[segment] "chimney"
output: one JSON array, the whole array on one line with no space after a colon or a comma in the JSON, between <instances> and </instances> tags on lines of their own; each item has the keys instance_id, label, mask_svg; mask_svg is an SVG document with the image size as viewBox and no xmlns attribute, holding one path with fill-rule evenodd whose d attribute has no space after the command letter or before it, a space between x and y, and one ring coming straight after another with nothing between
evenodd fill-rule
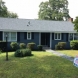
<instances>
[{"instance_id":1,"label":"chimney","mask_svg":"<svg viewBox=\"0 0 78 78\"><path fill-rule=\"evenodd\" d=\"M73 18L69 17L71 18L68 18L68 21L73 22Z\"/></svg>"}]
</instances>

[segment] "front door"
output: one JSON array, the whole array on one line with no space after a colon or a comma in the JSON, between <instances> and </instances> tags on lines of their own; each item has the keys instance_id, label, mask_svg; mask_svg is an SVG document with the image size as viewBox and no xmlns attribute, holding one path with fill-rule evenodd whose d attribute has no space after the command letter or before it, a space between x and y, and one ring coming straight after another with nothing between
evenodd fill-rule
<instances>
[{"instance_id":1,"label":"front door","mask_svg":"<svg viewBox=\"0 0 78 78\"><path fill-rule=\"evenodd\" d=\"M41 45L44 45L50 47L50 33L41 33Z\"/></svg>"}]
</instances>

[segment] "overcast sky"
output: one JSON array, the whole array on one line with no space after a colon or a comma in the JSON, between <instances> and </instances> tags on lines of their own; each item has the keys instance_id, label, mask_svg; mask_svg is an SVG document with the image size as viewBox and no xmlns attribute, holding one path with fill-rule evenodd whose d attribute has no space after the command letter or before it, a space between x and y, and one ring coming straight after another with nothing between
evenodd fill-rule
<instances>
[{"instance_id":1,"label":"overcast sky","mask_svg":"<svg viewBox=\"0 0 78 78\"><path fill-rule=\"evenodd\" d=\"M16 12L18 14L19 18L32 19L37 19L38 18L39 4L43 1L43 2L48 0L2 0L6 3L6 5L9 11L14 12ZM72 18L76 18L74 17L78 16L78 0L68 0L69 2L69 7L68 5L69 11L69 13Z\"/></svg>"}]
</instances>

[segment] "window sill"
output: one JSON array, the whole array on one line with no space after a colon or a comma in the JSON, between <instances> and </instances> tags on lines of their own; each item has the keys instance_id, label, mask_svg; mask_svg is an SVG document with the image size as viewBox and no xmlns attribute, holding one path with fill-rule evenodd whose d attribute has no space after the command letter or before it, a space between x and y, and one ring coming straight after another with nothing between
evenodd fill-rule
<instances>
[{"instance_id":1,"label":"window sill","mask_svg":"<svg viewBox=\"0 0 78 78\"><path fill-rule=\"evenodd\" d=\"M30 40L32 39L28 39L26 40Z\"/></svg>"},{"instance_id":2,"label":"window sill","mask_svg":"<svg viewBox=\"0 0 78 78\"><path fill-rule=\"evenodd\" d=\"M56 40L62 40L60 39L53 39Z\"/></svg>"},{"instance_id":3,"label":"window sill","mask_svg":"<svg viewBox=\"0 0 78 78\"><path fill-rule=\"evenodd\" d=\"M17 42L17 40L13 41L6 41L9 42ZM3 40L3 41L7 42L4 40Z\"/></svg>"}]
</instances>

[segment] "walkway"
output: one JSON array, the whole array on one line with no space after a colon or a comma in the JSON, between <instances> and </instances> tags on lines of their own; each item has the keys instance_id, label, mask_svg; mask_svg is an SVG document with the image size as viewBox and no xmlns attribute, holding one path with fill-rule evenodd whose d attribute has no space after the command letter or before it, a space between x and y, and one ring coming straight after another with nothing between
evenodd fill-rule
<instances>
[{"instance_id":1,"label":"walkway","mask_svg":"<svg viewBox=\"0 0 78 78\"><path fill-rule=\"evenodd\" d=\"M68 60L72 61L73 63L74 58L71 57L66 55L59 52L57 52L53 50L48 49L48 50L45 51L50 52L58 56L60 56L67 59Z\"/></svg>"}]
</instances>

